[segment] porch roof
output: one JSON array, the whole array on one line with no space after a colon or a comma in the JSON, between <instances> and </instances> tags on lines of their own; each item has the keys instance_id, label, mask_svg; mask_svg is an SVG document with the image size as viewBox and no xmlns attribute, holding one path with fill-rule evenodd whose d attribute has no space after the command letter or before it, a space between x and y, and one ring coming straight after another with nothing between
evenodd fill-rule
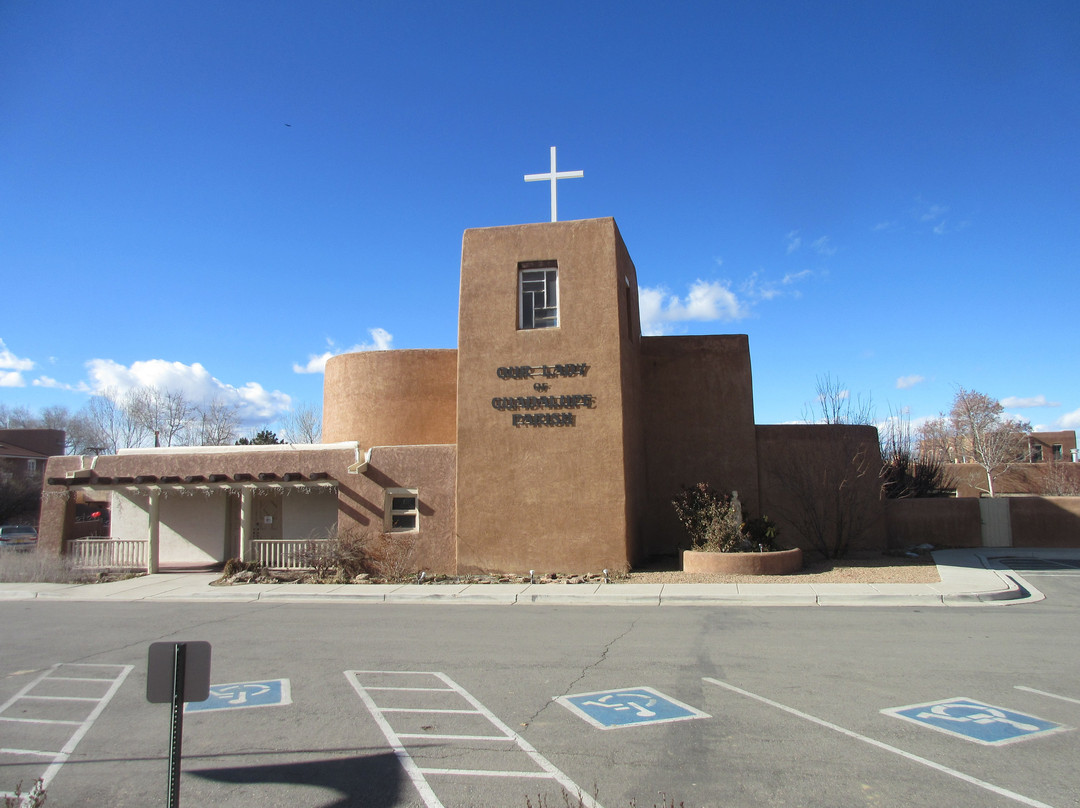
<instances>
[{"instance_id":1,"label":"porch roof","mask_svg":"<svg viewBox=\"0 0 1080 808\"><path fill-rule=\"evenodd\" d=\"M48 485L65 487L69 490L88 492L123 491L133 493L148 493L155 490L160 491L191 492L200 491L258 489L328 489L337 488L339 482L327 472L311 472L306 475L299 472L287 472L280 474L272 471L254 472L215 473L177 476L148 474L137 474L129 476L111 476L99 475L93 470L78 470L61 477L48 477Z\"/></svg>"}]
</instances>

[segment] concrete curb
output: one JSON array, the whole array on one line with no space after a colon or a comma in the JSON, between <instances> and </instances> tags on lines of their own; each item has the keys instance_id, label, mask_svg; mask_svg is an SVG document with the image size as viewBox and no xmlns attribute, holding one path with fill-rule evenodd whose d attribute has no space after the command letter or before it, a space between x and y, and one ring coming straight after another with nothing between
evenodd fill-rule
<instances>
[{"instance_id":1,"label":"concrete curb","mask_svg":"<svg viewBox=\"0 0 1080 808\"><path fill-rule=\"evenodd\" d=\"M1017 573L997 560L1004 558L1067 558L1080 560L1080 549L981 548L933 552L942 582L930 584L580 584L326 585L314 584L248 584L232 586L209 586L220 576L216 573L167 573L102 584L0 583L0 601L159 602L415 604L432 605L647 606L969 606L1013 605L1044 600L1044 595Z\"/></svg>"}]
</instances>

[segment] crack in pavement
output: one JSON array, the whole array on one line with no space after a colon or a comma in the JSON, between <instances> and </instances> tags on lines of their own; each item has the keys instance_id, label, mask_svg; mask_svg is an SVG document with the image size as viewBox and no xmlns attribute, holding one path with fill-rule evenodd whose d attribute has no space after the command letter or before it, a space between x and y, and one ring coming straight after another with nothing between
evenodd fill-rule
<instances>
[{"instance_id":1,"label":"crack in pavement","mask_svg":"<svg viewBox=\"0 0 1080 808\"><path fill-rule=\"evenodd\" d=\"M595 661L585 666L577 677L564 688L562 695L568 694L581 681L587 676L589 672L603 663L612 647L631 632L641 618L639 617L634 619L624 631L606 643ZM552 697L523 723L527 727L533 723L558 697Z\"/></svg>"}]
</instances>

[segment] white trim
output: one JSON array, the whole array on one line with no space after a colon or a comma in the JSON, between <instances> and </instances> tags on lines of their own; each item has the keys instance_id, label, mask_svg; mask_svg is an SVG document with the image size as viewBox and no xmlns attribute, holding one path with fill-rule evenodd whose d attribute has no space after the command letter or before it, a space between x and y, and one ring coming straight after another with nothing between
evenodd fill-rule
<instances>
[{"instance_id":1,"label":"white trim","mask_svg":"<svg viewBox=\"0 0 1080 808\"><path fill-rule=\"evenodd\" d=\"M384 492L384 531L390 533L410 533L419 531L419 505L418 488L386 488ZM410 528L393 528L393 516L405 516L412 515L414 519L414 526ZM403 498L412 498L414 503L413 509L392 509L394 497Z\"/></svg>"}]
</instances>

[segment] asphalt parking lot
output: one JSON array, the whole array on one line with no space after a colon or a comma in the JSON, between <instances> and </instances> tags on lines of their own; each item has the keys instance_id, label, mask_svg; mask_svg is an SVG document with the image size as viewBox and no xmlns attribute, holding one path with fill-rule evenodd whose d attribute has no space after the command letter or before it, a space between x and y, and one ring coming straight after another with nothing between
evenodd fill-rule
<instances>
[{"instance_id":1,"label":"asphalt parking lot","mask_svg":"<svg viewBox=\"0 0 1080 808\"><path fill-rule=\"evenodd\" d=\"M722 607L434 606L330 604L5 602L0 667L0 791L51 770L48 805L143 806L165 801L169 706L146 702L146 654L150 642L205 639L213 648L211 701L185 713L181 803L226 806L563 806L565 801L609 808L669 804L691 806L1080 806L1080 778L1074 766L1080 750L1080 653L1074 639L1080 575L1075 561L1044 559L1004 563L1046 599L1014 605L989 604L957 609L899 607Z\"/></svg>"}]
</instances>

